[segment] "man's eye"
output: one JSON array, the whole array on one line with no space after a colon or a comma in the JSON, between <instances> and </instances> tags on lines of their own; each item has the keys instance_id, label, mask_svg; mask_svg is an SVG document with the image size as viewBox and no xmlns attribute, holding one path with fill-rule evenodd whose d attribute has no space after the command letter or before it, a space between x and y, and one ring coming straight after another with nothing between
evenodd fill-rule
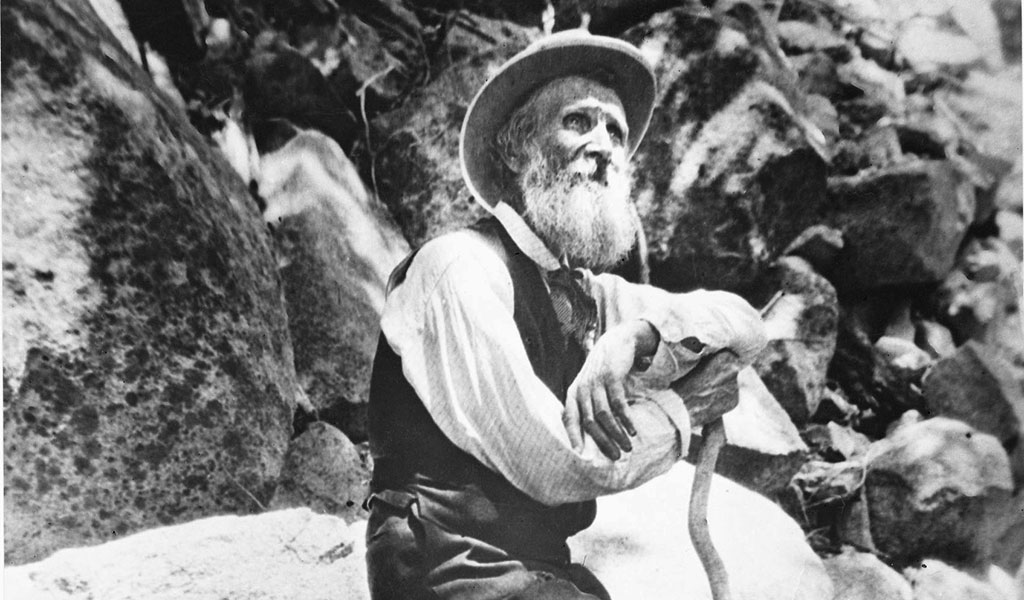
<instances>
[{"instance_id":1,"label":"man's eye","mask_svg":"<svg viewBox=\"0 0 1024 600\"><path fill-rule=\"evenodd\" d=\"M563 118L563 126L571 130L578 132L582 132L589 131L591 127L591 122L589 117L581 113L572 113Z\"/></svg>"},{"instance_id":2,"label":"man's eye","mask_svg":"<svg viewBox=\"0 0 1024 600\"><path fill-rule=\"evenodd\" d=\"M614 142L618 144L623 144L625 137L622 131L618 126L612 124L608 126L608 131L609 135Z\"/></svg>"}]
</instances>

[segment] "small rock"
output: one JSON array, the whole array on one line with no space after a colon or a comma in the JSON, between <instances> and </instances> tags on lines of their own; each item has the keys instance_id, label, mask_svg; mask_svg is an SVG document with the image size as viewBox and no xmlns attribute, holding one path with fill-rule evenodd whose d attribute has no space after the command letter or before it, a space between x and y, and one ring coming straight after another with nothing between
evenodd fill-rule
<instances>
[{"instance_id":1,"label":"small rock","mask_svg":"<svg viewBox=\"0 0 1024 600\"><path fill-rule=\"evenodd\" d=\"M258 598L264 600L325 600L343 597L349 600L369 599L365 562L364 523L347 524L339 517L315 514L308 509L291 509L249 516L217 516L168 527L155 528L94 547L64 549L43 561L4 569L4 591L13 597L28 600L75 600L85 598L174 600L182 598Z\"/></svg>"},{"instance_id":2,"label":"small rock","mask_svg":"<svg viewBox=\"0 0 1024 600\"><path fill-rule=\"evenodd\" d=\"M780 43L787 54L826 50L834 50L845 47L847 43L845 39L831 30L827 25L787 20L778 22L777 29Z\"/></svg>"},{"instance_id":3,"label":"small rock","mask_svg":"<svg viewBox=\"0 0 1024 600\"><path fill-rule=\"evenodd\" d=\"M830 503L846 504L864 485L865 465L859 461L847 461L835 463L822 461L808 461L793 478L792 483L801 491L805 509Z\"/></svg>"},{"instance_id":4,"label":"small rock","mask_svg":"<svg viewBox=\"0 0 1024 600\"><path fill-rule=\"evenodd\" d=\"M754 366L764 383L796 424L805 424L817 408L824 388L826 371L835 348L838 306L834 288L826 279L814 271L809 262L796 256L787 256L778 260L771 274L778 281L781 294L763 316L769 340L767 348L757 359Z\"/></svg>"},{"instance_id":5,"label":"small rock","mask_svg":"<svg viewBox=\"0 0 1024 600\"><path fill-rule=\"evenodd\" d=\"M909 583L897 572L878 559L875 555L865 552L860 552L847 545L842 553L825 559L824 563L835 588L834 600L913 600L913 591Z\"/></svg>"},{"instance_id":6,"label":"small rock","mask_svg":"<svg viewBox=\"0 0 1024 600\"><path fill-rule=\"evenodd\" d=\"M824 425L820 424L810 424L803 430L802 437L813 452L830 462L838 462L850 459L862 454L866 451L870 444L869 438L845 425L831 422Z\"/></svg>"},{"instance_id":7,"label":"small rock","mask_svg":"<svg viewBox=\"0 0 1024 600\"><path fill-rule=\"evenodd\" d=\"M327 423L315 422L290 444L275 494L268 508L273 509L308 507L319 513L344 517L349 522L367 517L361 506L369 492L370 473L352 442L340 431Z\"/></svg>"},{"instance_id":8,"label":"small rock","mask_svg":"<svg viewBox=\"0 0 1024 600\"><path fill-rule=\"evenodd\" d=\"M827 223L843 231L845 245L834 270L833 283L841 290L939 281L948 273L955 261L957 248L974 214L974 199L970 189L962 188L950 163L939 161L910 161L893 167L846 177L832 177L829 181L829 195L832 203Z\"/></svg>"},{"instance_id":9,"label":"small rock","mask_svg":"<svg viewBox=\"0 0 1024 600\"><path fill-rule=\"evenodd\" d=\"M1021 371L1013 366L999 349L969 341L952 356L939 361L924 380L923 391L927 406L931 413L961 420L982 431L993 435L1008 448L1018 443L1024 422L1024 390ZM1012 466L1018 481L1024 482L1024 464Z\"/></svg>"},{"instance_id":10,"label":"small rock","mask_svg":"<svg viewBox=\"0 0 1024 600\"><path fill-rule=\"evenodd\" d=\"M1017 600L1018 598L1012 576L996 567L969 569L959 569L940 560L930 558L921 562L919 566L911 567L904 570L904 576L912 586L915 600Z\"/></svg>"},{"instance_id":11,"label":"small rock","mask_svg":"<svg viewBox=\"0 0 1024 600\"><path fill-rule=\"evenodd\" d=\"M788 57L794 69L798 75L799 82L809 94L818 94L830 99L836 95L841 86L836 74L837 64L826 52L812 52Z\"/></svg>"},{"instance_id":12,"label":"small rock","mask_svg":"<svg viewBox=\"0 0 1024 600\"><path fill-rule=\"evenodd\" d=\"M727 442L720 455L716 471L733 480L767 495L784 488L806 460L808 449L788 416L751 367L739 372L739 405L723 417ZM694 462L699 444L695 440L691 445L690 462Z\"/></svg>"},{"instance_id":13,"label":"small rock","mask_svg":"<svg viewBox=\"0 0 1024 600\"><path fill-rule=\"evenodd\" d=\"M828 271L839 252L843 247L842 233L836 229L823 225L815 225L806 229L793 240L783 252L784 256L796 256L804 259L809 262L814 269L819 272L824 272Z\"/></svg>"},{"instance_id":14,"label":"small rock","mask_svg":"<svg viewBox=\"0 0 1024 600\"><path fill-rule=\"evenodd\" d=\"M882 358L887 361L897 375L908 381L919 381L924 372L932 365L933 359L926 351L916 346L913 342L891 336L883 336L875 342L875 349Z\"/></svg>"},{"instance_id":15,"label":"small rock","mask_svg":"<svg viewBox=\"0 0 1024 600\"><path fill-rule=\"evenodd\" d=\"M991 558L995 540L1005 527L1013 485L1006 453L995 438L959 421L939 417L898 428L888 437L873 444L867 454L868 470L865 487L871 534L875 546L898 564L907 564L928 556L964 563L983 563Z\"/></svg>"},{"instance_id":16,"label":"small rock","mask_svg":"<svg viewBox=\"0 0 1024 600\"><path fill-rule=\"evenodd\" d=\"M936 322L928 320L920 320L915 323L915 344L926 351L934 358L944 358L953 355L957 350L952 334L948 328Z\"/></svg>"},{"instance_id":17,"label":"small rock","mask_svg":"<svg viewBox=\"0 0 1024 600\"><path fill-rule=\"evenodd\" d=\"M884 69L872 60L856 57L837 67L837 75L840 81L863 91L867 97L885 107L886 111L892 115L902 115L906 105L906 94L903 82L895 73Z\"/></svg>"}]
</instances>

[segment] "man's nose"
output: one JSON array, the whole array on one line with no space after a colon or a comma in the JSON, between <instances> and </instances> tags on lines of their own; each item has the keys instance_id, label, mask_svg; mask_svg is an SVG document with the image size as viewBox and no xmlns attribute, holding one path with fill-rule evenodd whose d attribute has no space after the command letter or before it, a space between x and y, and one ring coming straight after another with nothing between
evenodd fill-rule
<instances>
[{"instance_id":1,"label":"man's nose","mask_svg":"<svg viewBox=\"0 0 1024 600\"><path fill-rule=\"evenodd\" d=\"M606 161L610 159L614 147L607 126L604 122L599 122L589 133L585 152L589 156L602 159Z\"/></svg>"}]
</instances>

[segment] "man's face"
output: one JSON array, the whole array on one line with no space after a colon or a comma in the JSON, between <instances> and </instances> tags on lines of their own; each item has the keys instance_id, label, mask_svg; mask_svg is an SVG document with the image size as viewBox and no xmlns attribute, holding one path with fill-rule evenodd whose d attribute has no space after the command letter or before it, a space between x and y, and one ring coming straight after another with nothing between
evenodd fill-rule
<instances>
[{"instance_id":1,"label":"man's face","mask_svg":"<svg viewBox=\"0 0 1024 600\"><path fill-rule=\"evenodd\" d=\"M628 130L621 102L612 90L588 79L573 77L554 81L541 89L533 99L533 108L537 113L537 131L532 143L526 145L526 163L519 173L519 182L523 191L524 217L546 242L567 255L573 264L599 269L611 267L627 253L635 241L636 229L629 207Z\"/></svg>"}]
</instances>

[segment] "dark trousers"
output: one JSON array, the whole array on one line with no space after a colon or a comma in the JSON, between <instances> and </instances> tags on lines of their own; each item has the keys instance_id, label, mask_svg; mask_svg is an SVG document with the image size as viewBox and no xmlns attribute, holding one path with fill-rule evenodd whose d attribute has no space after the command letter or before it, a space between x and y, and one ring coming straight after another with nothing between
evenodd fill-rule
<instances>
[{"instance_id":1,"label":"dark trousers","mask_svg":"<svg viewBox=\"0 0 1024 600\"><path fill-rule=\"evenodd\" d=\"M373 496L370 501L370 516L367 532L367 561L371 598L378 600L610 600L607 591L591 572L581 565L569 563L567 551L564 563L530 560L511 556L503 550L479 540L448 531L423 516L415 499Z\"/></svg>"}]
</instances>

